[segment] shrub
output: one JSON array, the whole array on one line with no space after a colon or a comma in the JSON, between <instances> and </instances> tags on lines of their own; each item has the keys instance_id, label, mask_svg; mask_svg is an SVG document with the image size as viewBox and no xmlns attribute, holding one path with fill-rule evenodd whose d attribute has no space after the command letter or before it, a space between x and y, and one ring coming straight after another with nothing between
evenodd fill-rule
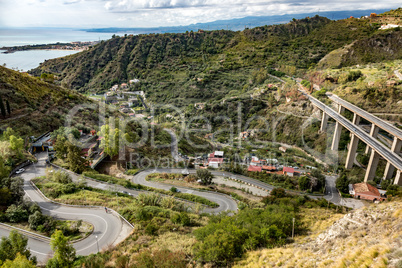
<instances>
[{"instance_id":1,"label":"shrub","mask_svg":"<svg viewBox=\"0 0 402 268\"><path fill-rule=\"evenodd\" d=\"M303 191L310 189L311 183L310 178L306 176L302 176L298 179L299 185L299 189Z\"/></svg>"},{"instance_id":2,"label":"shrub","mask_svg":"<svg viewBox=\"0 0 402 268\"><path fill-rule=\"evenodd\" d=\"M145 231L145 234L152 235L156 235L156 234L158 230L159 229L157 225L153 223L149 223L146 227L144 231Z\"/></svg>"},{"instance_id":3,"label":"shrub","mask_svg":"<svg viewBox=\"0 0 402 268\"><path fill-rule=\"evenodd\" d=\"M196 176L200 179L203 184L208 185L212 183L213 176L211 172L207 170L203 169L200 169L196 171Z\"/></svg>"},{"instance_id":4,"label":"shrub","mask_svg":"<svg viewBox=\"0 0 402 268\"><path fill-rule=\"evenodd\" d=\"M42 213L38 211L37 210L34 214L30 215L28 219L29 227L34 230L36 230L38 226L42 224L44 220Z\"/></svg>"},{"instance_id":5,"label":"shrub","mask_svg":"<svg viewBox=\"0 0 402 268\"><path fill-rule=\"evenodd\" d=\"M139 169L130 169L126 171L125 174L128 175L134 175L139 172Z\"/></svg>"},{"instance_id":6,"label":"shrub","mask_svg":"<svg viewBox=\"0 0 402 268\"><path fill-rule=\"evenodd\" d=\"M10 205L6 211L6 215L9 221L12 222L16 223L26 221L28 220L28 213L21 205L17 206L14 204Z\"/></svg>"},{"instance_id":7,"label":"shrub","mask_svg":"<svg viewBox=\"0 0 402 268\"><path fill-rule=\"evenodd\" d=\"M178 193L178 189L175 187L171 187L169 190L172 192L176 193L177 191Z\"/></svg>"}]
</instances>

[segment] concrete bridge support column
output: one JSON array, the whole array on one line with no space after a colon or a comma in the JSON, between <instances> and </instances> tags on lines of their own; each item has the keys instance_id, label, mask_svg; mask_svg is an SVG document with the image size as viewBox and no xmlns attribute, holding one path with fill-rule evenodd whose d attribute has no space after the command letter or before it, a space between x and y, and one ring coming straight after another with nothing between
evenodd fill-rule
<instances>
[{"instance_id":1,"label":"concrete bridge support column","mask_svg":"<svg viewBox=\"0 0 402 268\"><path fill-rule=\"evenodd\" d=\"M327 128L328 122L328 114L323 111L321 124L320 131L321 132L325 132Z\"/></svg>"},{"instance_id":2,"label":"concrete bridge support column","mask_svg":"<svg viewBox=\"0 0 402 268\"><path fill-rule=\"evenodd\" d=\"M372 124L370 132L370 136L371 136L376 139L379 131L379 128L374 124ZM365 151L366 154L370 153L371 149L367 144Z\"/></svg>"},{"instance_id":3,"label":"concrete bridge support column","mask_svg":"<svg viewBox=\"0 0 402 268\"><path fill-rule=\"evenodd\" d=\"M359 125L361 117L357 114L355 112L354 114L352 123L356 125Z\"/></svg>"},{"instance_id":4,"label":"concrete bridge support column","mask_svg":"<svg viewBox=\"0 0 402 268\"><path fill-rule=\"evenodd\" d=\"M352 168L356 155L357 148L359 141L358 137L354 134L351 134L351 141L349 145L347 157L345 165L345 168L348 169Z\"/></svg>"},{"instance_id":5,"label":"concrete bridge support column","mask_svg":"<svg viewBox=\"0 0 402 268\"><path fill-rule=\"evenodd\" d=\"M402 141L400 140L396 137L394 137L394 140L392 145L391 150L392 151L398 154L400 153L402 145ZM392 177L394 170L395 169L393 165L392 165L388 162L387 162L385 170L383 179L389 179Z\"/></svg>"},{"instance_id":6,"label":"concrete bridge support column","mask_svg":"<svg viewBox=\"0 0 402 268\"><path fill-rule=\"evenodd\" d=\"M375 176L375 174L379 160L379 155L376 151L372 150L371 149L371 154L369 162L367 168L364 180L364 182L366 182L370 180L373 180Z\"/></svg>"},{"instance_id":7,"label":"concrete bridge support column","mask_svg":"<svg viewBox=\"0 0 402 268\"><path fill-rule=\"evenodd\" d=\"M331 147L331 150L336 151L338 150L339 142L341 136L342 128L343 128L342 125L337 122L336 122L334 134ZM343 106L339 105L338 106L338 113L341 114L345 109Z\"/></svg>"},{"instance_id":8,"label":"concrete bridge support column","mask_svg":"<svg viewBox=\"0 0 402 268\"><path fill-rule=\"evenodd\" d=\"M398 170L395 178L394 183L396 185L402 186L402 179L401 172L402 171Z\"/></svg>"}]
</instances>

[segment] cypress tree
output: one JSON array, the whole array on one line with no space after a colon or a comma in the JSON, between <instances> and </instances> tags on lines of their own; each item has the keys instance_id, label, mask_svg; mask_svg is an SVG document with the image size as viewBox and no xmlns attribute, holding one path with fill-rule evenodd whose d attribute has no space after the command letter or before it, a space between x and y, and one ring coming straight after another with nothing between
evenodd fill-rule
<instances>
[{"instance_id":1,"label":"cypress tree","mask_svg":"<svg viewBox=\"0 0 402 268\"><path fill-rule=\"evenodd\" d=\"M6 116L6 112L3 101L1 95L0 97L0 111L2 116L4 117Z\"/></svg>"},{"instance_id":2,"label":"cypress tree","mask_svg":"<svg viewBox=\"0 0 402 268\"><path fill-rule=\"evenodd\" d=\"M11 110L10 105L8 100L6 100L6 106L7 112L10 117L11 114Z\"/></svg>"}]
</instances>

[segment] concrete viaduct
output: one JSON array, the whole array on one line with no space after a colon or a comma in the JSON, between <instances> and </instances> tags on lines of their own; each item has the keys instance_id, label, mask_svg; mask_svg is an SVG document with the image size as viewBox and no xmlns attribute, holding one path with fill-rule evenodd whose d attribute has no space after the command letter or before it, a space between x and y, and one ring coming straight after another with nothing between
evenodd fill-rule
<instances>
[{"instance_id":1,"label":"concrete viaduct","mask_svg":"<svg viewBox=\"0 0 402 268\"><path fill-rule=\"evenodd\" d=\"M402 168L402 159L399 154L401 150L402 141L402 131L367 112L341 99L337 96L332 94L327 94L330 99L339 105L337 111L335 111L320 101L305 92L301 91L304 95L308 97L312 104L322 111L321 131L326 131L329 116L333 118L336 122L333 140L331 150L337 151L341 134L342 128L349 130L351 134L351 140L349 145L345 168L350 169L353 165L359 140L363 142L367 145L366 152L371 154L364 180L366 182L374 178L380 156L385 159L387 163L383 178L390 179L396 168L396 175L393 184L402 185L402 180L401 176ZM379 129L382 129L395 137L391 148L388 148L376 139ZM361 117L372 123L370 134L361 129L358 125ZM352 122L340 114L346 109L354 114Z\"/></svg>"}]
</instances>

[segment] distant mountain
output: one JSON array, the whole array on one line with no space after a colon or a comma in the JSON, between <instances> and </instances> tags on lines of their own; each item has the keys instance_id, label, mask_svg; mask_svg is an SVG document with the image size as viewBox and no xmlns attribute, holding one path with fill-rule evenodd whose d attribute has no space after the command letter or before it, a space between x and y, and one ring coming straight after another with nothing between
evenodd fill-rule
<instances>
[{"instance_id":1,"label":"distant mountain","mask_svg":"<svg viewBox=\"0 0 402 268\"><path fill-rule=\"evenodd\" d=\"M124 33L142 34L151 33L183 33L187 31L210 30L230 30L234 31L243 30L246 28L252 28L261 26L286 23L293 19L301 19L307 17L311 17L318 15L322 17L326 17L332 20L337 20L349 18L351 16L359 18L363 16L368 16L372 13L376 13L378 14L387 11L387 9L377 9L373 10L360 10L338 11L330 11L309 13L263 16L250 16L242 18L226 20L219 20L211 22L193 24L185 26L156 27L144 28L117 28L113 27L107 28L103 28L83 29L83 31L92 32L117 33L119 32Z\"/></svg>"}]
</instances>

